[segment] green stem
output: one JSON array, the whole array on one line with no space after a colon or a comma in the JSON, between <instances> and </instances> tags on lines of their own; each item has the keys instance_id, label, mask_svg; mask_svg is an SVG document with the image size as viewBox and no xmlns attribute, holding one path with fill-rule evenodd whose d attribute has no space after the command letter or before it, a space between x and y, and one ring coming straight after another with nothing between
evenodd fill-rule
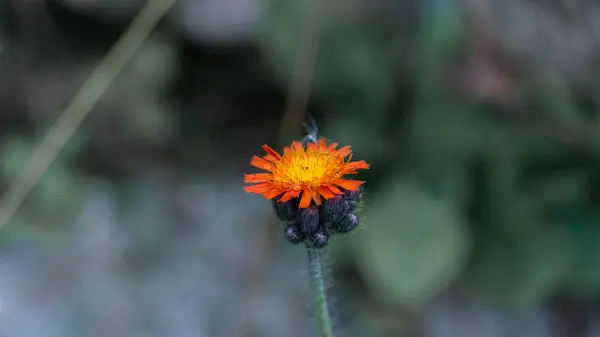
<instances>
[{"instance_id":1,"label":"green stem","mask_svg":"<svg viewBox=\"0 0 600 337\"><path fill-rule=\"evenodd\" d=\"M323 278L321 260L321 250L312 248L307 248L308 252L310 282L315 301L317 325L318 337L333 337L333 332L330 320L328 306Z\"/></svg>"}]
</instances>

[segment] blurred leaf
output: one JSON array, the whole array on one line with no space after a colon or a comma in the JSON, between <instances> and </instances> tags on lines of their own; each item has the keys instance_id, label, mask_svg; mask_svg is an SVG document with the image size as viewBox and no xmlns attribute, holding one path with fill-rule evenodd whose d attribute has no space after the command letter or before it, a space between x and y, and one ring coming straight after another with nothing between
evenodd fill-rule
<instances>
[{"instance_id":1,"label":"blurred leaf","mask_svg":"<svg viewBox=\"0 0 600 337\"><path fill-rule=\"evenodd\" d=\"M472 195L473 183L470 178L469 172L466 168L465 166L457 166L455 170L450 171L438 180L434 180L430 185L430 189L434 196L447 200L447 202L452 204L458 208L468 207Z\"/></svg>"},{"instance_id":2,"label":"blurred leaf","mask_svg":"<svg viewBox=\"0 0 600 337\"><path fill-rule=\"evenodd\" d=\"M16 215L10 226L15 222L17 227L27 226L27 228L11 228L10 231L16 233L27 233L39 231L47 233L65 228L79 208L84 187L77 175L67 164L70 155L77 151L82 144L77 136L69 143L48 169L44 172ZM14 179L23 169L25 162L29 159L38 143L32 140L19 137L12 137L4 141L0 154L0 166L3 171L3 179Z\"/></svg>"},{"instance_id":3,"label":"blurred leaf","mask_svg":"<svg viewBox=\"0 0 600 337\"><path fill-rule=\"evenodd\" d=\"M413 68L413 75L416 80L419 100L427 100L431 90L437 86L439 82L440 71L445 62L451 59L452 54L457 51L458 43L464 38L462 22L461 11L454 0L427 0L425 6L428 10L423 11L424 19L421 34L418 36L416 49L418 67Z\"/></svg>"},{"instance_id":4,"label":"blurred leaf","mask_svg":"<svg viewBox=\"0 0 600 337\"><path fill-rule=\"evenodd\" d=\"M176 46L168 36L158 35L153 35L144 42L129 64L124 70L119 81L124 84L134 84L137 86L129 88L132 90L141 89L143 90L159 92L168 90L175 79L178 72L178 56ZM134 83L126 83L131 80Z\"/></svg>"},{"instance_id":5,"label":"blurred leaf","mask_svg":"<svg viewBox=\"0 0 600 337\"><path fill-rule=\"evenodd\" d=\"M600 228L597 224L599 219L590 217L586 214L581 212L569 212L571 213L566 220L568 227L574 234L576 244L576 260L567 280L564 284L566 291L572 294L584 297L596 296L600 290L600 270L598 267L600 264L600 246L598 243L600 239Z\"/></svg>"},{"instance_id":6,"label":"blurred leaf","mask_svg":"<svg viewBox=\"0 0 600 337\"><path fill-rule=\"evenodd\" d=\"M424 175L432 174L436 175L463 165L465 161L469 159L481 150L485 140L493 127L482 111L473 109L463 104L447 100L442 97L431 97L431 101L424 102L413 113L413 118L409 126L410 137L408 143L412 154L410 162L415 172Z\"/></svg>"},{"instance_id":7,"label":"blurred leaf","mask_svg":"<svg viewBox=\"0 0 600 337\"><path fill-rule=\"evenodd\" d=\"M557 221L548 215L541 198L533 196L522 184L521 178L523 158L521 144L522 138L515 137L513 133L500 129L490 134L487 144L486 158L485 183L486 197L479 210L484 216L480 219L477 229L477 241L468 275L468 279L475 292L489 299L506 305L521 306L533 305L556 290L566 278L574 260L574 245L567 232L555 227Z\"/></svg>"},{"instance_id":8,"label":"blurred leaf","mask_svg":"<svg viewBox=\"0 0 600 337\"><path fill-rule=\"evenodd\" d=\"M555 228L545 228L525 233L509 232L499 229L490 231L480 238L468 276L469 283L478 294L493 301L506 305L524 307L537 304L546 296L557 290L567 277L572 265L574 257L574 245L565 232Z\"/></svg>"},{"instance_id":9,"label":"blurred leaf","mask_svg":"<svg viewBox=\"0 0 600 337\"><path fill-rule=\"evenodd\" d=\"M545 126L549 126L554 125L567 132L582 131L586 130L586 125L576 105L575 98L571 90L565 82L548 74L545 70L540 70L532 80L532 87L530 100L539 116L545 117L545 123L541 122Z\"/></svg>"},{"instance_id":10,"label":"blurred leaf","mask_svg":"<svg viewBox=\"0 0 600 337\"><path fill-rule=\"evenodd\" d=\"M44 179L40 180L39 184L36 189L36 195L43 204L60 202L61 200L68 199L75 197L77 185L71 172L68 172L66 168L59 167L48 169L44 175Z\"/></svg>"},{"instance_id":11,"label":"blurred leaf","mask_svg":"<svg viewBox=\"0 0 600 337\"><path fill-rule=\"evenodd\" d=\"M43 228L36 223L32 223L31 218L28 214L24 214L16 213L9 221L6 225L7 226L0 231L0 244L2 246L21 243L31 243L38 248L41 245L51 244L63 240L63 236L59 235L60 231L53 231Z\"/></svg>"},{"instance_id":12,"label":"blurred leaf","mask_svg":"<svg viewBox=\"0 0 600 337\"><path fill-rule=\"evenodd\" d=\"M496 129L488 136L484 156L486 163L484 187L485 191L485 198L482 202L482 207L479 211L484 215L480 220L480 228L494 228L516 233L526 232L545 225L543 217L543 205L540 199L533 196L522 186L521 177L521 156L520 139L504 129Z\"/></svg>"},{"instance_id":13,"label":"blurred leaf","mask_svg":"<svg viewBox=\"0 0 600 337\"><path fill-rule=\"evenodd\" d=\"M114 113L125 127L126 132L131 134L130 138L142 138L162 141L170 137L174 129L174 121L168 107L167 93L177 74L177 54L176 49L172 42L165 36L158 35L152 37L144 43L118 79L111 87L107 93L108 101L106 111L121 110L126 113Z\"/></svg>"},{"instance_id":14,"label":"blurred leaf","mask_svg":"<svg viewBox=\"0 0 600 337\"><path fill-rule=\"evenodd\" d=\"M386 191L382 191L365 211L368 216L366 223L368 227L355 236L356 240L355 254L366 278L378 296L383 300L398 301L411 304L420 304L435 295L451 283L461 270L470 244L469 235L466 230L464 220L451 205L444 201L435 200L415 184L397 180L389 184Z\"/></svg>"},{"instance_id":15,"label":"blurred leaf","mask_svg":"<svg viewBox=\"0 0 600 337\"><path fill-rule=\"evenodd\" d=\"M42 175L34 188L32 192L35 198L39 198L41 203L50 203L56 205L60 204L67 199L77 199L76 191L77 185L73 174L66 165L67 159L63 152ZM14 179L22 170L26 161L30 158L34 151L35 147L39 145L30 140L23 139L19 137L14 137L5 141L0 156L0 165L7 176L6 178ZM73 152L73 146L79 147L78 142L71 142L67 152Z\"/></svg>"},{"instance_id":16,"label":"blurred leaf","mask_svg":"<svg viewBox=\"0 0 600 337\"><path fill-rule=\"evenodd\" d=\"M568 172L553 172L549 173L534 184L533 189L537 198L551 209L555 209L560 208L565 205L582 204L585 202L586 189L589 185L588 173L577 170Z\"/></svg>"},{"instance_id":17,"label":"blurred leaf","mask_svg":"<svg viewBox=\"0 0 600 337\"><path fill-rule=\"evenodd\" d=\"M5 174L10 177L14 177L23 169L23 165L32 154L33 146L23 139L17 137L13 137L6 140L2 145L2 151L0 156L2 168Z\"/></svg>"},{"instance_id":18,"label":"blurred leaf","mask_svg":"<svg viewBox=\"0 0 600 337\"><path fill-rule=\"evenodd\" d=\"M393 91L396 75L393 71L394 53L398 36L397 32L387 31L373 23L366 24L365 12L353 10L342 1L335 1L331 3L319 3L323 8L318 11L318 19L307 19L312 10L310 2L290 0L270 0L261 36L261 42L267 58L272 65L275 74L285 87L289 82L302 45L299 41L303 41L309 26L315 24L315 20L319 20L318 43L318 51L314 69L306 70L314 73L314 79L311 83L311 88L315 95L328 102L337 110L348 114L348 108L353 113L368 114L370 118L381 122L393 97Z\"/></svg>"}]
</instances>

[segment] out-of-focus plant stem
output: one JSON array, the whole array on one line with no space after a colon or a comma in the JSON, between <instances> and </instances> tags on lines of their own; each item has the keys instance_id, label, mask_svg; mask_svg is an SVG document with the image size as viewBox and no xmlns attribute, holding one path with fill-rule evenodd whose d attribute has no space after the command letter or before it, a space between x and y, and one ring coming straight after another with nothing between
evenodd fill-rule
<instances>
[{"instance_id":1,"label":"out-of-focus plant stem","mask_svg":"<svg viewBox=\"0 0 600 337\"><path fill-rule=\"evenodd\" d=\"M56 158L82 122L128 62L160 21L164 17L175 2L175 0L149 0L124 33L102 60L94 71L76 94L71 102L50 129L26 163L18 176L12 179L7 191L0 201L0 229L5 226L44 173Z\"/></svg>"}]
</instances>

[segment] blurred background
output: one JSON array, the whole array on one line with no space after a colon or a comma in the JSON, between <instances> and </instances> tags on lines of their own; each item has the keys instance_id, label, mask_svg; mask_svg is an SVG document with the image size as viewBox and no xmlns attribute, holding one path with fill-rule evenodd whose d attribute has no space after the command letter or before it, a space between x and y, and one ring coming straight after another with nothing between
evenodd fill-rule
<instances>
[{"instance_id":1,"label":"blurred background","mask_svg":"<svg viewBox=\"0 0 600 337\"><path fill-rule=\"evenodd\" d=\"M312 26L318 39L317 61L306 63L300 74L314 73L307 111L316 118L324 136L354 147L355 158L368 160L372 169L359 177L367 181L360 228L350 235L332 239L327 265L337 336L460 337L600 337L600 109L600 3L577 0L342 0L320 1L274 0L178 0L93 110L0 233L0 336L13 337L222 337L302 337L314 335L304 249L286 243L268 201L243 192L243 173L255 172L248 162L264 143L275 145L301 43ZM146 2L139 0L0 0L0 181L4 192L75 93Z\"/></svg>"}]
</instances>

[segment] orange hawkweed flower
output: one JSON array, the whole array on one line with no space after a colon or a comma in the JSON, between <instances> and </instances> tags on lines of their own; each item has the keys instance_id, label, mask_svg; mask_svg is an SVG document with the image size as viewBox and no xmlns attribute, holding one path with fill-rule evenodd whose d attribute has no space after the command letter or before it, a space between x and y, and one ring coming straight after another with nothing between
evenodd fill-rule
<instances>
[{"instance_id":1,"label":"orange hawkweed flower","mask_svg":"<svg viewBox=\"0 0 600 337\"><path fill-rule=\"evenodd\" d=\"M286 202L294 198L300 198L299 208L306 208L310 206L312 200L319 206L322 202L322 198L327 200L344 193L340 188L352 191L357 190L364 181L343 179L347 175L356 174L358 169L366 169L370 167L364 160L351 162L352 154L350 145L336 150L338 143L327 144L325 139L321 138L316 142L309 142L306 147L300 141L294 141L290 147L284 147L283 156L265 144L261 147L268 153L262 157L254 156L249 164L270 173L245 174L244 179L245 183L255 184L251 186L244 186L245 192L260 194L269 200L281 195L279 202Z\"/></svg>"}]
</instances>

